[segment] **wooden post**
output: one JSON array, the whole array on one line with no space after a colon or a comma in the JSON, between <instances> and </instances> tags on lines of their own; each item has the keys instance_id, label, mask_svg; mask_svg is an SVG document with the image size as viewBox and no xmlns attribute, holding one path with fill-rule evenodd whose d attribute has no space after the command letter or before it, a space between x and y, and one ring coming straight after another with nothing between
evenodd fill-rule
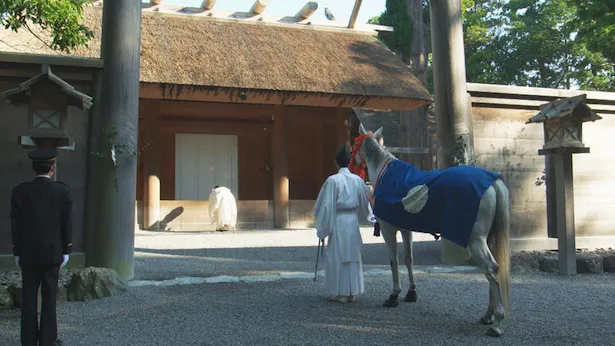
<instances>
[{"instance_id":1,"label":"wooden post","mask_svg":"<svg viewBox=\"0 0 615 346\"><path fill-rule=\"evenodd\" d=\"M348 26L349 29L353 29L354 28L362 2L362 0L355 0L355 4L352 11Z\"/></svg>"},{"instance_id":2,"label":"wooden post","mask_svg":"<svg viewBox=\"0 0 615 346\"><path fill-rule=\"evenodd\" d=\"M308 18L316 11L318 7L318 3L315 1L309 1L299 10L295 16L299 21L304 20Z\"/></svg>"},{"instance_id":3,"label":"wooden post","mask_svg":"<svg viewBox=\"0 0 615 346\"><path fill-rule=\"evenodd\" d=\"M216 0L203 0L201 6L204 10L210 10L215 6Z\"/></svg>"},{"instance_id":4,"label":"wooden post","mask_svg":"<svg viewBox=\"0 0 615 346\"><path fill-rule=\"evenodd\" d=\"M566 275L573 275L577 273L576 256L575 222L574 217L574 196L572 155L575 153L589 153L589 148L584 147L580 148L562 147L553 149L543 149L539 150L539 155L544 155L548 158L550 170L547 173L547 178L551 173L553 174L547 184L551 184L551 189L547 196L547 205L551 214L548 214L549 228L554 228L556 231L556 237L558 240L558 251L559 273Z\"/></svg>"},{"instance_id":5,"label":"wooden post","mask_svg":"<svg viewBox=\"0 0 615 346\"><path fill-rule=\"evenodd\" d=\"M275 106L273 123L272 146L273 176L274 200L274 228L288 228L290 224L289 205L289 188L288 167L286 137L286 116L284 106Z\"/></svg>"},{"instance_id":6,"label":"wooden post","mask_svg":"<svg viewBox=\"0 0 615 346\"><path fill-rule=\"evenodd\" d=\"M100 168L95 172L96 178L98 205L98 214L96 218L94 234L96 238L94 249L96 253L91 265L114 269L122 279L131 280L134 276L134 242L137 158L133 153L137 151L139 96L139 79L141 24L141 2L133 1L107 1L103 7L101 56L104 60L104 66L102 82L102 96L100 102L103 106L102 128L106 132L101 134L98 149L104 156L101 160ZM115 164L112 159L113 144L115 144Z\"/></svg>"},{"instance_id":7,"label":"wooden post","mask_svg":"<svg viewBox=\"0 0 615 346\"><path fill-rule=\"evenodd\" d=\"M337 129L336 134L337 138L337 142L336 144L338 147L344 144L348 145L349 133L349 128L348 126L350 118L350 110L346 108L337 108L337 116L338 118L336 122Z\"/></svg>"},{"instance_id":8,"label":"wooden post","mask_svg":"<svg viewBox=\"0 0 615 346\"><path fill-rule=\"evenodd\" d=\"M557 217L556 198L557 198L555 182L555 168L552 155L544 155L545 159L545 172L546 178L545 183L547 208L547 236L550 238L557 238ZM540 106L541 111L543 111L547 108L548 104L545 104Z\"/></svg>"},{"instance_id":9,"label":"wooden post","mask_svg":"<svg viewBox=\"0 0 615 346\"><path fill-rule=\"evenodd\" d=\"M159 100L147 100L145 111L145 119L147 126L147 137L146 135L147 147L143 154L145 157L144 173L143 219L145 229L158 229L160 218L160 175L159 134Z\"/></svg>"},{"instance_id":10,"label":"wooden post","mask_svg":"<svg viewBox=\"0 0 615 346\"><path fill-rule=\"evenodd\" d=\"M101 159L93 154L87 155L86 183L85 228L84 238L86 261L86 266L91 266L98 262L96 260L97 251L96 234L97 226L96 226L99 209L98 186L98 175ZM90 109L88 125L88 143L87 152L89 153L98 151L101 132L101 125L103 108L103 103L95 101L92 108ZM94 73L93 92L94 100L100 100L102 96L102 70L98 70Z\"/></svg>"},{"instance_id":11,"label":"wooden post","mask_svg":"<svg viewBox=\"0 0 615 346\"><path fill-rule=\"evenodd\" d=\"M455 156L458 160L464 146L471 150L471 116L468 111L468 105L469 99L467 95L465 72L465 62L460 0L450 0L446 1L432 0L430 4L430 9L434 83L438 151L437 156L438 168L447 168L455 165ZM442 261L447 264L462 264L467 263L470 256L468 251L444 239L442 245Z\"/></svg>"},{"instance_id":12,"label":"wooden post","mask_svg":"<svg viewBox=\"0 0 615 346\"><path fill-rule=\"evenodd\" d=\"M268 0L256 0L251 8L250 12L254 14L260 14L265 10L268 5Z\"/></svg>"},{"instance_id":13,"label":"wooden post","mask_svg":"<svg viewBox=\"0 0 615 346\"><path fill-rule=\"evenodd\" d=\"M552 155L552 159L555 173L555 195L557 196L555 202L557 213L556 223L558 239L559 272L566 275L577 274L576 255L574 209L573 177L572 164L572 151L563 150Z\"/></svg>"}]
</instances>

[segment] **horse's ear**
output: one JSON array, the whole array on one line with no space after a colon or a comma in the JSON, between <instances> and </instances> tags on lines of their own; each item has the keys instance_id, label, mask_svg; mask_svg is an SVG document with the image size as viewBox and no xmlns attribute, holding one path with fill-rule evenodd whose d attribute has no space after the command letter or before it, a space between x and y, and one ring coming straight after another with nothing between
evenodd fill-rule
<instances>
[{"instance_id":1,"label":"horse's ear","mask_svg":"<svg viewBox=\"0 0 615 346\"><path fill-rule=\"evenodd\" d=\"M363 126L361 122L359 125L359 134L361 135L365 135L367 132Z\"/></svg>"},{"instance_id":2,"label":"horse's ear","mask_svg":"<svg viewBox=\"0 0 615 346\"><path fill-rule=\"evenodd\" d=\"M376 138L380 138L382 135L383 131L383 127L381 127L373 133Z\"/></svg>"}]
</instances>

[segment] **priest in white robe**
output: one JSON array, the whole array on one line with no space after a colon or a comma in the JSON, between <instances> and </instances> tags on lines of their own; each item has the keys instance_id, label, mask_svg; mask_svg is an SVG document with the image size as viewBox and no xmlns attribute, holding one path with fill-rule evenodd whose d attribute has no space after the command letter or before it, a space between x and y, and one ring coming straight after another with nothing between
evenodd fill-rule
<instances>
[{"instance_id":1,"label":"priest in white robe","mask_svg":"<svg viewBox=\"0 0 615 346\"><path fill-rule=\"evenodd\" d=\"M317 235L320 240L328 237L328 243L326 251L326 260L325 279L326 289L331 299L340 302L354 302L357 296L364 292L364 281L361 254L362 240L358 224L368 219L371 214L368 197L369 190L364 181L358 176L349 171L348 166L350 159L350 153L344 145L336 155L336 164L339 170L337 174L328 177L321 189L313 211L316 222Z\"/></svg>"},{"instance_id":2,"label":"priest in white robe","mask_svg":"<svg viewBox=\"0 0 615 346\"><path fill-rule=\"evenodd\" d=\"M216 186L212 190L209 196L209 211L212 222L215 226L217 231L231 231L235 229L237 218L237 207L235 198L230 190L225 187Z\"/></svg>"}]
</instances>

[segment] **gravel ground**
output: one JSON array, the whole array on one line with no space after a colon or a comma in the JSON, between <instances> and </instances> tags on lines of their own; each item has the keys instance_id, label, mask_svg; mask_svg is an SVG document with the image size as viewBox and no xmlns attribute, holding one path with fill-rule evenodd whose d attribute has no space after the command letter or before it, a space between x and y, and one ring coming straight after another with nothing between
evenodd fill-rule
<instances>
[{"instance_id":1,"label":"gravel ground","mask_svg":"<svg viewBox=\"0 0 615 346\"><path fill-rule=\"evenodd\" d=\"M321 278L315 283L310 279L289 279L271 282L249 283L226 283L157 287L153 286L131 287L126 293L111 298L88 302L60 302L58 308L59 332L66 345L404 345L410 344L433 345L473 345L482 344L505 345L615 345L615 274L578 275L570 277L541 273L526 273L513 275L511 314L503 326L505 334L502 338L494 339L484 336L486 327L476 322L486 309L488 297L486 278L479 272L440 273L428 271L416 275L420 301L416 303L400 303L400 307L389 309L380 306L392 288L389 274L366 276L366 290L357 303L346 305L325 301ZM175 235L153 237L144 233L137 237L137 278L143 280L195 275L261 274L283 270L298 270L304 272L313 270L315 246L307 246L314 239L306 236L305 245L301 234L290 232L297 236L272 241L268 233L261 233L261 241L236 242L233 237L244 237L240 234L194 235L179 237ZM19 345L19 310L0 312L0 345ZM377 239L364 250L365 267L387 269L386 249ZM425 257L417 256L416 261L421 268L433 268L437 263L439 243L429 241L417 243L417 254L424 250ZM407 276L401 272L403 288L407 290ZM262 238L272 243L263 244Z\"/></svg>"},{"instance_id":2,"label":"gravel ground","mask_svg":"<svg viewBox=\"0 0 615 346\"><path fill-rule=\"evenodd\" d=\"M388 276L366 277L367 292L353 306L324 301L321 280L315 284L310 280L287 280L265 283L215 284L132 288L123 295L87 303L63 302L59 306L60 335L67 345L319 345L337 344L358 345L400 345L404 344L463 345L489 344L500 345L570 345L615 345L615 303L613 299L615 275L587 275L570 278L552 275L527 275L515 277L513 284L512 316L505 324L505 337L494 339L484 336L485 327L477 323L487 304L487 291L484 277L478 273L432 274L418 275L419 303L402 303L398 308L388 309L381 306L391 284ZM0 313L0 337L4 345L18 345L19 315L17 311Z\"/></svg>"}]
</instances>

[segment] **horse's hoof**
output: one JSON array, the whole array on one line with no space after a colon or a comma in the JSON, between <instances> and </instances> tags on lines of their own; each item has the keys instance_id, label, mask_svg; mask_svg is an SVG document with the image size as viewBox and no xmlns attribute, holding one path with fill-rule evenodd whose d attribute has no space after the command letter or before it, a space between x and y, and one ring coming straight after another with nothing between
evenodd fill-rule
<instances>
[{"instance_id":1,"label":"horse's hoof","mask_svg":"<svg viewBox=\"0 0 615 346\"><path fill-rule=\"evenodd\" d=\"M483 316L480 320L481 323L485 325L490 325L494 323L494 319L493 316L487 317L488 316Z\"/></svg>"},{"instance_id":2,"label":"horse's hoof","mask_svg":"<svg viewBox=\"0 0 615 346\"><path fill-rule=\"evenodd\" d=\"M383 304L384 307L397 307L399 303L398 297L399 296L395 294L391 294L390 296Z\"/></svg>"},{"instance_id":3,"label":"horse's hoof","mask_svg":"<svg viewBox=\"0 0 615 346\"><path fill-rule=\"evenodd\" d=\"M503 333L501 329L497 327L492 327L487 330L486 335L492 337L499 337L503 335Z\"/></svg>"},{"instance_id":4,"label":"horse's hoof","mask_svg":"<svg viewBox=\"0 0 615 346\"><path fill-rule=\"evenodd\" d=\"M407 294L404 299L405 302L416 302L417 300L417 294L416 290L409 290Z\"/></svg>"}]
</instances>

